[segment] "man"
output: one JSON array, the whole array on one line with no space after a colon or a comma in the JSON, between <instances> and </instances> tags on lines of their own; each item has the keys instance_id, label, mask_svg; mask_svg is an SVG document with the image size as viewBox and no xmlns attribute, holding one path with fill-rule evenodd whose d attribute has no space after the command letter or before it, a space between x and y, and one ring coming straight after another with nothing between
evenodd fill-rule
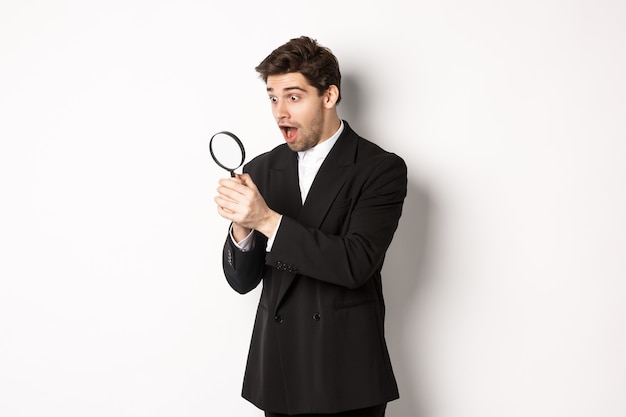
<instances>
[{"instance_id":1,"label":"man","mask_svg":"<svg viewBox=\"0 0 626 417\"><path fill-rule=\"evenodd\" d=\"M380 273L385 255L397 227L406 193L406 166L401 158L360 137L338 116L336 106L341 101L339 64L331 51L308 37L299 37L277 48L256 69L266 84L273 115L286 143L254 159L244 167L244 174L220 180L216 199L218 214L233 222L224 247L224 271L229 284L240 293L250 292L263 280L263 287L256 316L243 386L242 396L273 417L290 415L313 416L384 417L386 403L399 397L384 337L384 305Z\"/></svg>"}]
</instances>

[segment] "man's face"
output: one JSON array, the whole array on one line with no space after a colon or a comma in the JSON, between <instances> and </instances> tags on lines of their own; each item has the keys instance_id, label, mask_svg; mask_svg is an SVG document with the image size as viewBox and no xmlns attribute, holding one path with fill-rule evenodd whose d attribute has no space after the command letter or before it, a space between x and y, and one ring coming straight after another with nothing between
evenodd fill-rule
<instances>
[{"instance_id":1,"label":"man's face","mask_svg":"<svg viewBox=\"0 0 626 417\"><path fill-rule=\"evenodd\" d=\"M267 76L267 90L271 103L273 115L276 120L286 142L292 151L304 151L313 147L321 141L327 139L325 129L324 95L320 96L317 89L311 85L302 74L296 72L284 74Z\"/></svg>"}]
</instances>

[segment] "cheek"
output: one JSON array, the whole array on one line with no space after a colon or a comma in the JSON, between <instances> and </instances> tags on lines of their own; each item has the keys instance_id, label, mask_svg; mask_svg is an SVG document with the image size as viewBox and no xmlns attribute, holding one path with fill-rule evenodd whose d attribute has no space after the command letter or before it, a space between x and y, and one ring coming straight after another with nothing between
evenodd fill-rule
<instances>
[{"instance_id":1,"label":"cheek","mask_svg":"<svg viewBox=\"0 0 626 417\"><path fill-rule=\"evenodd\" d=\"M294 110L293 115L297 115L298 119L302 121L303 124L309 126L316 121L318 117L317 114L318 110L315 106L307 105L297 106Z\"/></svg>"}]
</instances>

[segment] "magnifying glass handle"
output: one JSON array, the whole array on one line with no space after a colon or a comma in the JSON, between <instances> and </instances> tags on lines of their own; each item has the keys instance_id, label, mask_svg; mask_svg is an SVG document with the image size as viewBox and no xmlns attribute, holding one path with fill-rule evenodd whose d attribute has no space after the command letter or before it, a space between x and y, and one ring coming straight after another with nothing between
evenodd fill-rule
<instances>
[{"instance_id":1,"label":"magnifying glass handle","mask_svg":"<svg viewBox=\"0 0 626 417\"><path fill-rule=\"evenodd\" d=\"M234 178L236 175L234 171L235 170L231 170L230 173L231 178Z\"/></svg>"}]
</instances>

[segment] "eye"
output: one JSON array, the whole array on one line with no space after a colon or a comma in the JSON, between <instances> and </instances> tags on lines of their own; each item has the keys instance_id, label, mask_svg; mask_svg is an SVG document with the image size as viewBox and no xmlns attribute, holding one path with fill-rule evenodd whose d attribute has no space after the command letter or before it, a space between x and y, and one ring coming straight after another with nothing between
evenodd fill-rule
<instances>
[{"instance_id":1,"label":"eye","mask_svg":"<svg viewBox=\"0 0 626 417\"><path fill-rule=\"evenodd\" d=\"M296 95L292 95L288 98L292 101L296 101L300 98Z\"/></svg>"},{"instance_id":2,"label":"eye","mask_svg":"<svg viewBox=\"0 0 626 417\"><path fill-rule=\"evenodd\" d=\"M273 103L277 102L277 97L273 96L271 96L270 95L269 100Z\"/></svg>"}]
</instances>

